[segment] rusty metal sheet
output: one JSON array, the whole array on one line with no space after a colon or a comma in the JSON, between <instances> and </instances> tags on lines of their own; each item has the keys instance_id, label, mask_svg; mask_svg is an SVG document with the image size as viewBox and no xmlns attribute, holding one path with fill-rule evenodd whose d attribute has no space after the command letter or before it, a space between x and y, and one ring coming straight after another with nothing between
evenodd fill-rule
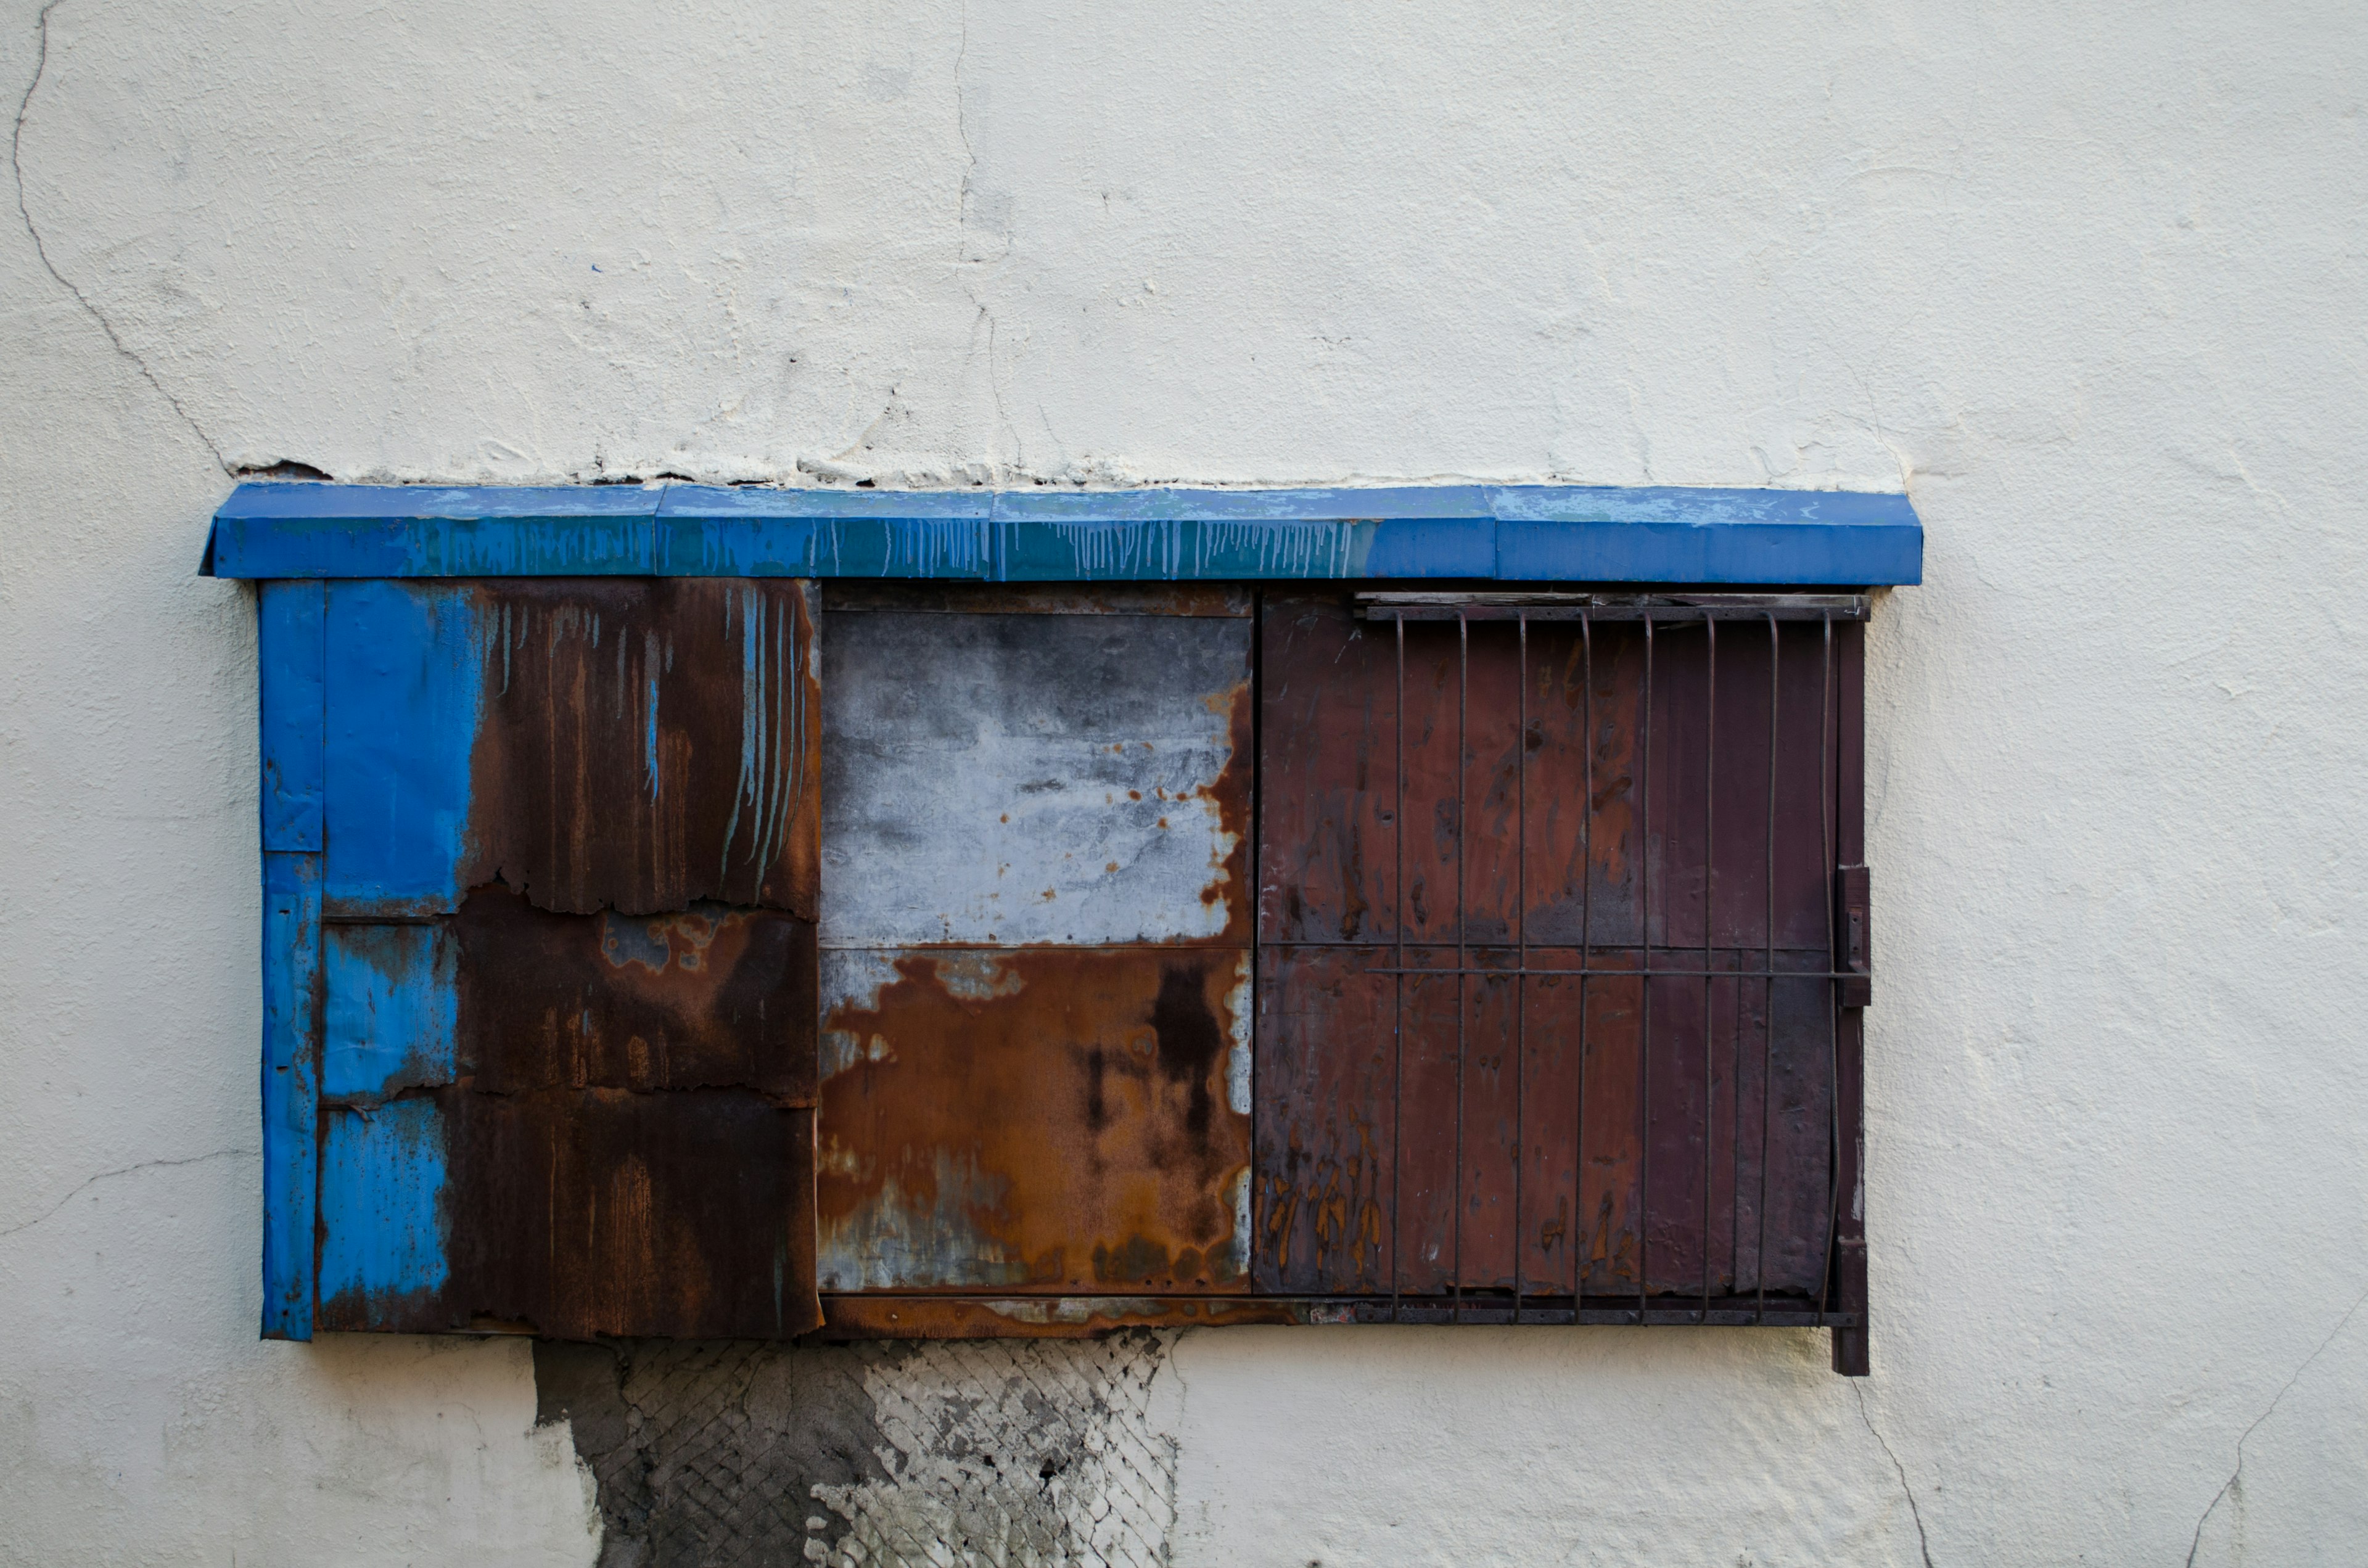
<instances>
[{"instance_id":1,"label":"rusty metal sheet","mask_svg":"<svg viewBox=\"0 0 2368 1568\"><path fill-rule=\"evenodd\" d=\"M819 1276L824 1290L1121 1295L1240 1290L1247 1288L1251 978L1246 951L1133 948L825 952L817 1210Z\"/></svg>"},{"instance_id":2,"label":"rusty metal sheet","mask_svg":"<svg viewBox=\"0 0 2368 1568\"><path fill-rule=\"evenodd\" d=\"M329 587L325 779L326 906L331 916L396 917L450 913L471 888L498 880L553 912L676 911L703 900L814 915L819 844L814 764L820 730L816 593L810 582L554 578L497 581L340 582Z\"/></svg>"},{"instance_id":3,"label":"rusty metal sheet","mask_svg":"<svg viewBox=\"0 0 2368 1568\"><path fill-rule=\"evenodd\" d=\"M824 688L824 947L887 949L930 945L1245 944L1248 938L1252 762L1251 629L1247 619L1140 614L965 614L868 611L828 616L829 678Z\"/></svg>"},{"instance_id":4,"label":"rusty metal sheet","mask_svg":"<svg viewBox=\"0 0 2368 1568\"><path fill-rule=\"evenodd\" d=\"M705 903L671 915L570 916L547 914L499 888L473 893L451 926L459 949L458 1024L479 1093L506 1094L543 1087L620 1088L645 1093L722 1087L747 1088L782 1105L813 1106L816 1096L816 948L814 924L781 912Z\"/></svg>"},{"instance_id":5,"label":"rusty metal sheet","mask_svg":"<svg viewBox=\"0 0 2368 1568\"><path fill-rule=\"evenodd\" d=\"M817 1321L812 1256L812 1113L815 1099L815 950L813 923L782 912L702 904L670 915L552 915L497 884L473 892L456 915L433 925L334 927L327 976L322 1324L422 1331L518 1320L544 1334L794 1335Z\"/></svg>"},{"instance_id":6,"label":"rusty metal sheet","mask_svg":"<svg viewBox=\"0 0 2368 1568\"><path fill-rule=\"evenodd\" d=\"M813 584L549 579L526 582L339 583L330 587L325 831L332 899L325 936L317 1320L324 1327L414 1331L521 1326L544 1335L795 1335L819 1324L813 1253L820 725L818 625Z\"/></svg>"},{"instance_id":7,"label":"rusty metal sheet","mask_svg":"<svg viewBox=\"0 0 2368 1568\"><path fill-rule=\"evenodd\" d=\"M510 1326L565 1339L613 1335L782 1338L812 1329L821 1319L811 1288L813 1113L744 1089L654 1095L610 1088L535 1090L493 1096L456 1084L375 1105L324 1108L320 1326L417 1333Z\"/></svg>"}]
</instances>

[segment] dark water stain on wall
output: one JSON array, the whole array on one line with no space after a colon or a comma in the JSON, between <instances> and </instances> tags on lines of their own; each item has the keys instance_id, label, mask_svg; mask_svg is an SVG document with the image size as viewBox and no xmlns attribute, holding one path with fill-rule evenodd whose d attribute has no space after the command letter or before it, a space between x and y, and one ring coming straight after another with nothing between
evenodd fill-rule
<instances>
[{"instance_id":1,"label":"dark water stain on wall","mask_svg":"<svg viewBox=\"0 0 2368 1568\"><path fill-rule=\"evenodd\" d=\"M602 1532L600 1568L694 1568L821 1564L825 1568L955 1562L1152 1565L1168 1562L1175 1523L1176 1447L1159 1392L1173 1334L1127 1331L1089 1341L862 1344L794 1346L742 1342L620 1341L596 1346L540 1342L535 1351L539 1422L567 1421L577 1454L594 1477Z\"/></svg>"}]
</instances>

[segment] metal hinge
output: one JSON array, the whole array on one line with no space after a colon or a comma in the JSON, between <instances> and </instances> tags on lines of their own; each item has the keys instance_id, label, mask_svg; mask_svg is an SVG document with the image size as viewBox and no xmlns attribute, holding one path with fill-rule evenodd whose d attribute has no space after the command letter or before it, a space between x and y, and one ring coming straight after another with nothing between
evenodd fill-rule
<instances>
[{"instance_id":1,"label":"metal hinge","mask_svg":"<svg viewBox=\"0 0 2368 1568\"><path fill-rule=\"evenodd\" d=\"M1864 863L1836 868L1836 938L1835 969L1848 977L1839 981L1840 1006L1863 1008L1871 1003L1871 908L1869 868Z\"/></svg>"}]
</instances>

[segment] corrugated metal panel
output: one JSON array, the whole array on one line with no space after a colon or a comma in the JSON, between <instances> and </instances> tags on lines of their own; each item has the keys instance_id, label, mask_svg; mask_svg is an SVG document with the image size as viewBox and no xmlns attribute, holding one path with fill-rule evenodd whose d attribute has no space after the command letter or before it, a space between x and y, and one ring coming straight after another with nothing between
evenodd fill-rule
<instances>
[{"instance_id":1,"label":"corrugated metal panel","mask_svg":"<svg viewBox=\"0 0 2368 1568\"><path fill-rule=\"evenodd\" d=\"M325 1327L407 1330L524 1326L549 1335L791 1335L814 1326L813 1195L820 703L815 600L811 584L552 580L528 583L334 584L328 600L325 840L330 920L322 942L323 1049L318 1320Z\"/></svg>"},{"instance_id":2,"label":"corrugated metal panel","mask_svg":"<svg viewBox=\"0 0 2368 1568\"><path fill-rule=\"evenodd\" d=\"M810 786L819 723L813 587L797 583L562 579L501 583L339 582L329 587L326 895L332 915L385 918L450 913L469 889L497 879L553 911L643 913L682 909L700 900L781 908L812 918L817 838Z\"/></svg>"}]
</instances>

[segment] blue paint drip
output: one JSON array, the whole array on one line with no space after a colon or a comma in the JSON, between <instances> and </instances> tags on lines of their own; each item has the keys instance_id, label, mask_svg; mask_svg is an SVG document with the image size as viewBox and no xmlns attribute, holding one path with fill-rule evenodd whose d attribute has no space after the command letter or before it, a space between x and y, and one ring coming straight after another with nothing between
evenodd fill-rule
<instances>
[{"instance_id":1,"label":"blue paint drip","mask_svg":"<svg viewBox=\"0 0 2368 1568\"><path fill-rule=\"evenodd\" d=\"M503 621L483 616L473 589L455 583L363 581L331 585L329 610L325 778L326 897L337 912L396 915L450 912L457 906L472 793L471 759L482 715L486 661L493 641L507 642Z\"/></svg>"},{"instance_id":2,"label":"blue paint drip","mask_svg":"<svg viewBox=\"0 0 2368 1568\"><path fill-rule=\"evenodd\" d=\"M322 1093L332 1096L384 1096L407 1087L450 1083L456 1072L457 1002L457 948L446 927L417 925L377 926L339 925L328 928L324 964L325 1002Z\"/></svg>"},{"instance_id":3,"label":"blue paint drip","mask_svg":"<svg viewBox=\"0 0 2368 1568\"><path fill-rule=\"evenodd\" d=\"M443 1200L447 1178L446 1139L439 1108L429 1099L407 1099L367 1111L332 1108L327 1111L320 1169L320 1296L324 1304L344 1298L361 1298L367 1321L380 1321L394 1299L440 1290L449 1278L450 1219Z\"/></svg>"}]
</instances>

